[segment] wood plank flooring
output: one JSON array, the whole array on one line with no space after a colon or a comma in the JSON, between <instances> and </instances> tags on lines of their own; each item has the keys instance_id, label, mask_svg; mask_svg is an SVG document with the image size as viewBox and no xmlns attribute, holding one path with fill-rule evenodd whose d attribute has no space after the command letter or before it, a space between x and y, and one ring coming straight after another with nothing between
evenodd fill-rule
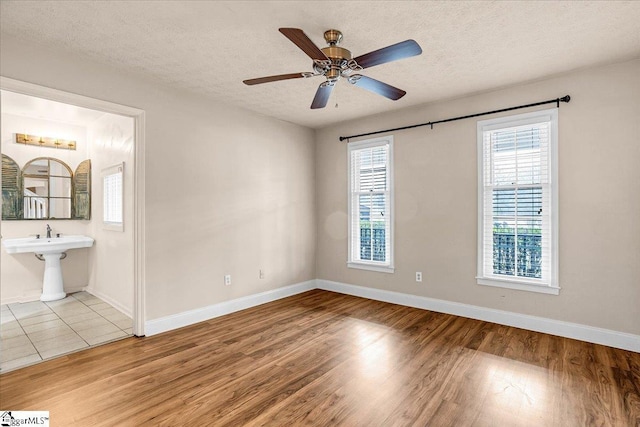
<instances>
[{"instance_id":1,"label":"wood plank flooring","mask_svg":"<svg viewBox=\"0 0 640 427\"><path fill-rule=\"evenodd\" d=\"M1 375L0 380L0 410L50 410L51 425L114 426L172 425L231 426L640 426L640 354L539 333L323 291L316 290L149 338L130 338Z\"/></svg>"}]
</instances>

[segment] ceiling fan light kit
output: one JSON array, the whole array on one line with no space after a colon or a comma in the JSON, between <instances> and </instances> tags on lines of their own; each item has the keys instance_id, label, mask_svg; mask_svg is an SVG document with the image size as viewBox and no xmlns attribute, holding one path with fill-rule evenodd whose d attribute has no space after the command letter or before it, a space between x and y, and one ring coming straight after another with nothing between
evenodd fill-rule
<instances>
[{"instance_id":1,"label":"ceiling fan light kit","mask_svg":"<svg viewBox=\"0 0 640 427\"><path fill-rule=\"evenodd\" d=\"M407 93L402 90L359 73L366 68L418 55L422 53L420 46L413 40L408 40L367 53L354 58L349 50L339 46L343 36L340 31L333 29L325 31L324 36L328 46L320 49L311 41L301 29L291 28L282 28L278 30L313 60L312 64L313 72L305 72L285 74L246 80L242 81L248 85L252 85L298 78L308 78L318 76L323 76L327 79L319 85L311 105L311 110L325 107L336 83L343 77L349 83L385 97L392 100L398 100Z\"/></svg>"}]
</instances>

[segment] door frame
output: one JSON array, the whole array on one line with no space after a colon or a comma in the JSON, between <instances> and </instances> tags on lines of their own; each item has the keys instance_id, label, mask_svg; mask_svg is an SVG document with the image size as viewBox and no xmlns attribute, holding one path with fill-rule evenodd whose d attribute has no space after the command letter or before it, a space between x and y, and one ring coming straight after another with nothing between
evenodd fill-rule
<instances>
[{"instance_id":1,"label":"door frame","mask_svg":"<svg viewBox=\"0 0 640 427\"><path fill-rule=\"evenodd\" d=\"M144 336L145 310L145 159L145 111L140 109L50 88L35 84L0 76L0 89L50 100L109 113L112 113L132 118L134 122L134 213L134 293L133 316L133 334L137 336Z\"/></svg>"}]
</instances>

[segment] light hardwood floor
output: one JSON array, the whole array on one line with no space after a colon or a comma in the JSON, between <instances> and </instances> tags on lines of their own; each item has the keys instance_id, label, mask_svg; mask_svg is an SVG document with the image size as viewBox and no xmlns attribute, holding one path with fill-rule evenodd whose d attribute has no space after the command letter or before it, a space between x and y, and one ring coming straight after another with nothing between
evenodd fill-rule
<instances>
[{"instance_id":1,"label":"light hardwood floor","mask_svg":"<svg viewBox=\"0 0 640 427\"><path fill-rule=\"evenodd\" d=\"M640 354L602 346L448 315L316 290L149 338L130 338L1 375L0 380L0 408L4 410L50 410L51 426L138 426L142 425L287 426L626 426L640 426Z\"/></svg>"}]
</instances>

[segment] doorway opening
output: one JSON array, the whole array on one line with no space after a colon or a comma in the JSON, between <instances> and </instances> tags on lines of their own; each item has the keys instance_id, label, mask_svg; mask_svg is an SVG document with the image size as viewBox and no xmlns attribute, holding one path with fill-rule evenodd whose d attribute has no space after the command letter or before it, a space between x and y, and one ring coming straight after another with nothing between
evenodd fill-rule
<instances>
[{"instance_id":1,"label":"doorway opening","mask_svg":"<svg viewBox=\"0 0 640 427\"><path fill-rule=\"evenodd\" d=\"M94 239L94 245L88 249L68 250L68 259L62 262L66 298L53 301L40 301L44 263L29 254L8 254L3 246L0 259L2 265L1 282L2 322L13 322L19 329L3 328L3 337L24 332L24 337L13 340L27 349L31 346L45 359L129 335L144 336L144 111L126 106L0 77L2 109L2 138L0 148L4 161L8 156L19 168L38 158L54 159L69 166L72 172L82 162L90 161L90 179L86 185L90 194L90 215L78 207L85 217L63 218L54 215L54 201L58 202L52 184L46 182L48 198L38 197L38 181L30 176L30 187L20 190L33 192L28 198L30 205L42 198L46 206L38 210L41 217L2 218L0 224L3 240L38 234L45 236L45 228L53 230L53 235L87 235ZM73 141L71 149L19 144L19 136L31 135L56 140ZM104 185L113 183L113 168L120 168L122 191L121 215L118 227L113 226L115 202L113 188ZM74 343L64 352L52 351L63 339L56 340L55 330L66 333L67 341ZM16 356L20 351L10 352L3 346L2 372L17 368L3 359ZM87 204L87 198L75 197L75 183L70 203ZM35 357L27 358L24 366L37 361ZM47 203L51 205L50 215L44 215ZM5 188L3 184L3 204L5 204ZM69 211L76 213L73 205Z\"/></svg>"}]
</instances>

